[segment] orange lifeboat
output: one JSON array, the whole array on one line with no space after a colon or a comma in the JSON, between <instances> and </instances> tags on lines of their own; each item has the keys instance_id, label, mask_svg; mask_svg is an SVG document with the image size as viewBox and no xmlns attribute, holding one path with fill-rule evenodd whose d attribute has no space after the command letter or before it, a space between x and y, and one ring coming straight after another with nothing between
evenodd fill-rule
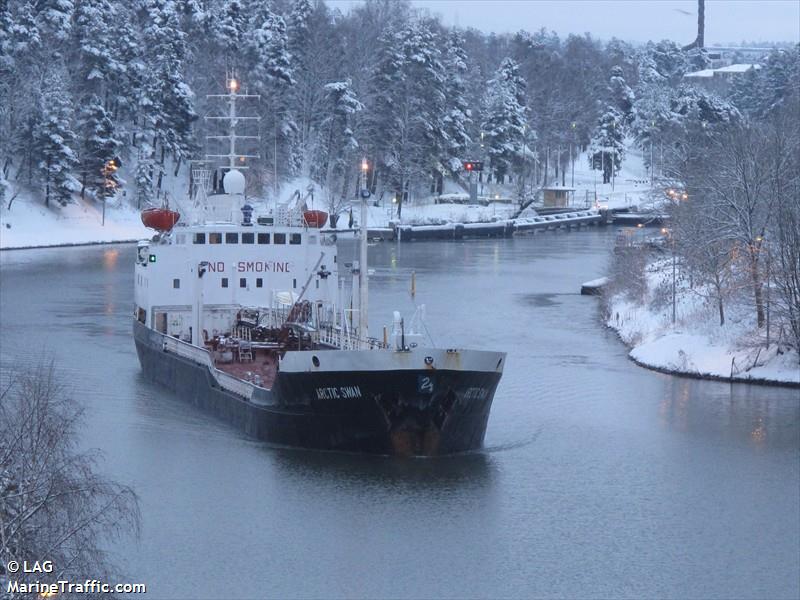
<instances>
[{"instance_id":1,"label":"orange lifeboat","mask_svg":"<svg viewBox=\"0 0 800 600\"><path fill-rule=\"evenodd\" d=\"M142 223L147 227L163 233L171 230L178 221L181 215L178 212L165 208L150 208L142 211L141 216Z\"/></svg>"},{"instance_id":2,"label":"orange lifeboat","mask_svg":"<svg viewBox=\"0 0 800 600\"><path fill-rule=\"evenodd\" d=\"M304 220L307 226L313 228L321 228L325 226L329 214L321 210L307 210L303 212Z\"/></svg>"}]
</instances>

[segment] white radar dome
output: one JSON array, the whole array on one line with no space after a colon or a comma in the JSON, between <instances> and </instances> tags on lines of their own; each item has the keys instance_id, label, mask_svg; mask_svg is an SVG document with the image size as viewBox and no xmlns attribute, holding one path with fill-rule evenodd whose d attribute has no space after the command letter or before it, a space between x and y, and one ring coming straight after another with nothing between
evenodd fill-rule
<instances>
[{"instance_id":1,"label":"white radar dome","mask_svg":"<svg viewBox=\"0 0 800 600\"><path fill-rule=\"evenodd\" d=\"M242 172L238 170L230 170L224 175L223 182L223 187L226 194L244 194L245 188L245 178Z\"/></svg>"}]
</instances>

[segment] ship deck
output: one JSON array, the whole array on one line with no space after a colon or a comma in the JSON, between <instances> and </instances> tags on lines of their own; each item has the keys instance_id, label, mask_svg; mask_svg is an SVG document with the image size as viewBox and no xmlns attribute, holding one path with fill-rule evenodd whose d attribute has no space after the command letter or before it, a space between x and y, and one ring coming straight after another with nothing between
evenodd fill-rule
<instances>
[{"instance_id":1,"label":"ship deck","mask_svg":"<svg viewBox=\"0 0 800 600\"><path fill-rule=\"evenodd\" d=\"M274 351L266 349L254 348L252 352L252 360L240 358L235 350L227 357L221 352L213 352L214 362L216 368L235 377L255 384L266 389L271 389L276 378L278 367L278 358Z\"/></svg>"}]
</instances>

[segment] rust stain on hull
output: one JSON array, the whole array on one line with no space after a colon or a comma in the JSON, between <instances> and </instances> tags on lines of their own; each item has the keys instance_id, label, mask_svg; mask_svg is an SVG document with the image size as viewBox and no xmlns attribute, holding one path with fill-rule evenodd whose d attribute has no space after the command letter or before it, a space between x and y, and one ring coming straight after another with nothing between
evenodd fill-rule
<instances>
[{"instance_id":1,"label":"rust stain on hull","mask_svg":"<svg viewBox=\"0 0 800 600\"><path fill-rule=\"evenodd\" d=\"M437 429L416 430L402 429L390 432L390 437L392 449L395 455L404 457L419 456L432 456L438 454L440 440L441 438L440 433Z\"/></svg>"}]
</instances>

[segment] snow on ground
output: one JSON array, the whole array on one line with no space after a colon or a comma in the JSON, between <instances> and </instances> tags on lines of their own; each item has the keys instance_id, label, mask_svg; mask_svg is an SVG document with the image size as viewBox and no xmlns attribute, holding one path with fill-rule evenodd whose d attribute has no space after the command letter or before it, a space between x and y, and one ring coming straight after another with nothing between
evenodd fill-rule
<instances>
[{"instance_id":1,"label":"snow on ground","mask_svg":"<svg viewBox=\"0 0 800 600\"><path fill-rule=\"evenodd\" d=\"M783 354L778 354L778 346L774 342L767 351L762 336L756 332L750 307L728 307L726 325L719 327L715 306L697 293L681 287L676 295L676 325L671 324L671 293L662 294L662 302L653 302L658 287L668 290L671 283L671 271L668 262L650 264L647 280L648 290L645 304L632 301L620 292L608 299L607 325L616 331L624 342L631 347L630 357L646 366L679 373L746 380L756 380L800 384L800 367L797 353L783 347Z\"/></svg>"},{"instance_id":2,"label":"snow on ground","mask_svg":"<svg viewBox=\"0 0 800 600\"><path fill-rule=\"evenodd\" d=\"M503 203L491 203L487 206L459 204L407 204L402 207L402 219L398 220L396 216L396 205L369 207L368 222L370 227L389 227L391 223L400 223L406 225L432 225L450 223L465 223L488 222L510 218L516 209L515 205ZM357 206L354 210L354 221L358 224L360 212Z\"/></svg>"},{"instance_id":3,"label":"snow on ground","mask_svg":"<svg viewBox=\"0 0 800 600\"><path fill-rule=\"evenodd\" d=\"M56 206L47 209L37 194L23 191L13 202L10 210L5 206L0 207L0 249L126 241L149 237L152 233L142 226L137 210L127 205L127 200L111 199L107 206L105 226L101 225L101 205L91 200L81 200L76 196L75 203L63 208ZM468 195L455 182L447 180L438 204L433 197L412 200L403 204L401 220L397 218L397 205L385 194L371 199L368 215L370 228L386 228L392 224L425 225L502 221L511 217L518 207L515 202L489 202L487 206L462 203ZM568 187L574 183L576 205L582 209L586 202L594 203L595 192L600 206L612 208L641 207L651 202L653 193L643 161L642 151L629 142L622 168L612 183L602 185L602 174L590 168L587 153L582 153L575 161L574 170L568 167L565 182ZM312 207L327 210L326 191L306 177L300 177L281 185L278 196L282 202L289 201L296 190ZM184 175L172 177L172 165L167 165L164 187L174 207L181 211L186 197L186 179ZM515 198L516 190L514 183L507 185L485 184L482 200ZM346 204L340 213L340 227L347 226L351 207ZM359 224L360 206L356 200L352 210L354 224ZM124 170L122 178L133 182L131 174ZM313 203L307 193L312 186L314 199ZM6 199L14 192L9 187L6 191Z\"/></svg>"},{"instance_id":4,"label":"snow on ground","mask_svg":"<svg viewBox=\"0 0 800 600\"><path fill-rule=\"evenodd\" d=\"M64 207L45 207L41 200L27 197L18 197L13 202L10 211L5 205L0 212L0 249L128 241L152 237L152 233L142 225L138 211L134 208L118 205L111 200L107 206L105 224L102 226L102 207L93 202L79 200Z\"/></svg>"},{"instance_id":5,"label":"snow on ground","mask_svg":"<svg viewBox=\"0 0 800 600\"><path fill-rule=\"evenodd\" d=\"M136 167L135 161L127 161L119 173L123 186L116 196L107 200L105 222L103 226L102 203L87 197L83 201L77 193L73 195L73 202L64 207L53 201L48 209L44 204L41 191L0 179L0 183L5 187L5 200L0 207L0 249L5 249L120 242L133 241L152 237L154 232L145 228L141 221L140 210L130 204L134 193L132 184ZM169 198L170 206L181 212L185 212L188 181L185 168L174 177L174 164L167 160L162 186L163 193ZM16 194L10 208L7 203Z\"/></svg>"},{"instance_id":6,"label":"snow on ground","mask_svg":"<svg viewBox=\"0 0 800 600\"><path fill-rule=\"evenodd\" d=\"M602 184L602 172L591 169L587 152L581 153L575 161L574 170L574 186L571 166L567 171L565 180L566 186L575 188L574 198L577 203L585 203L588 198L592 203L596 192L598 204L603 208L616 209L636 207L640 208L651 203L654 197L664 197L650 185L650 174L644 162L644 153L630 140L626 140L625 155L620 171L615 176L612 183ZM658 165L658 148L654 148L653 160ZM660 189L656 183L655 189Z\"/></svg>"},{"instance_id":7,"label":"snow on ground","mask_svg":"<svg viewBox=\"0 0 800 600\"><path fill-rule=\"evenodd\" d=\"M368 226L372 228L389 228L391 224L416 225L429 225L451 223L463 223L488 222L510 218L516 209L516 205L502 202L490 202L487 206L458 203L467 197L466 193L450 181L444 188L447 193L438 198L440 204L432 197L407 201L402 208L402 219L397 218L397 205L385 194L371 197L368 209ZM296 191L300 192L301 198L306 198L306 203L309 207L330 211L326 200L327 190L305 177L299 177L282 185L279 194L282 202L288 201ZM347 227L349 222L351 206L354 226L359 224L361 211L360 202L356 200L351 204L346 204L340 211L339 228ZM313 201L306 194L310 188L313 189Z\"/></svg>"}]
</instances>

